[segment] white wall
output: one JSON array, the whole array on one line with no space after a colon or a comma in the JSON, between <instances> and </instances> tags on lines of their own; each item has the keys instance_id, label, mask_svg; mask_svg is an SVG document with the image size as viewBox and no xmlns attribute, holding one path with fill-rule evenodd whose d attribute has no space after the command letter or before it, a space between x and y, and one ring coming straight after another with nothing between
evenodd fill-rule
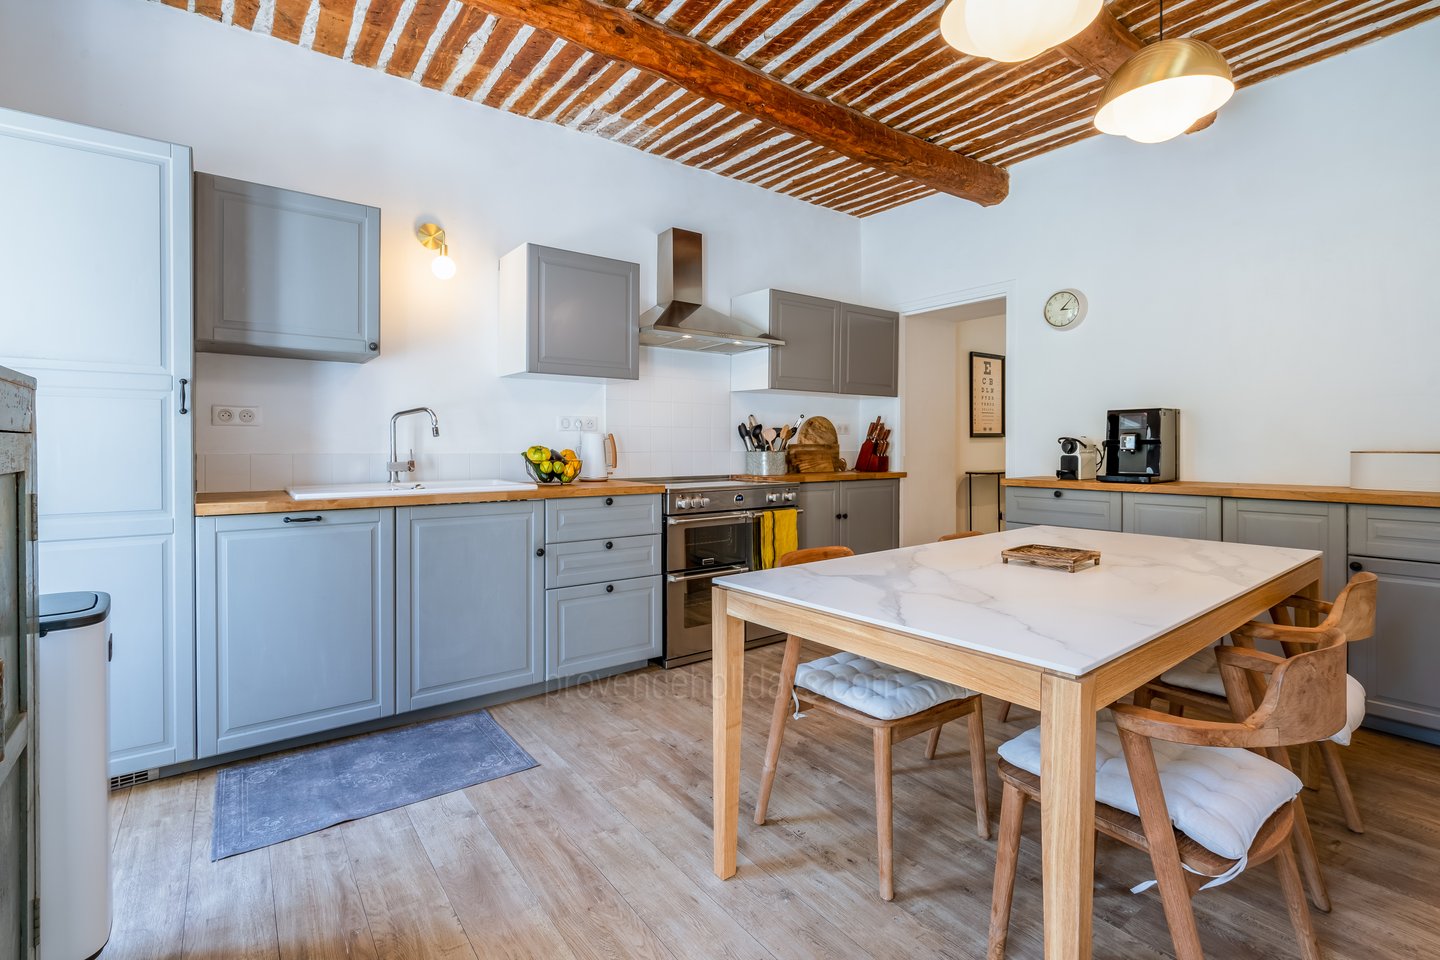
<instances>
[{"instance_id":1,"label":"white wall","mask_svg":"<svg viewBox=\"0 0 1440 960\"><path fill-rule=\"evenodd\" d=\"M1101 432L1107 408L1164 404L1182 409L1181 476L1190 479L1267 482L1346 483L1349 449L1440 446L1440 335L1433 285L1440 254L1440 130L1434 103L1440 84L1440 22L1433 22L1238 93L1209 130L1156 146L1098 137L1015 167L1009 200L986 209L948 198L932 198L864 221L863 258L867 300L902 305L960 299L959 291L1009 283L1007 465L1012 476L1053 472L1059 435ZM1052 332L1040 317L1046 295L1069 285L1084 289L1090 300L1089 318L1074 331Z\"/></svg>"},{"instance_id":2,"label":"white wall","mask_svg":"<svg viewBox=\"0 0 1440 960\"><path fill-rule=\"evenodd\" d=\"M718 411L728 410L728 362L706 357L701 366L678 352L643 350L649 386L611 388L624 407L608 402L605 384L498 379L493 361L497 259L522 242L531 241L640 262L642 297L653 301L657 234L672 225L701 230L706 238L707 299L727 313L730 296L770 285L853 300L859 296L859 221L586 135L480 107L390 76L142 0L0 0L0 105L190 145L199 170L381 206L383 356L365 365L207 355L196 358L196 439L205 489L265 488L289 482L374 479L382 475L387 415L406 406L430 404L442 418L442 437L411 427L401 444L413 443L428 477L517 474L517 452L531 442L566 442L554 425L559 414L610 416L617 432L645 431L635 446L653 472L721 472L738 459L739 438L723 431ZM413 230L427 219L445 226L460 273L448 283L435 280ZM252 428L209 426L207 409L214 403L255 403L263 407L263 425ZM688 433L698 416L704 434Z\"/></svg>"}]
</instances>

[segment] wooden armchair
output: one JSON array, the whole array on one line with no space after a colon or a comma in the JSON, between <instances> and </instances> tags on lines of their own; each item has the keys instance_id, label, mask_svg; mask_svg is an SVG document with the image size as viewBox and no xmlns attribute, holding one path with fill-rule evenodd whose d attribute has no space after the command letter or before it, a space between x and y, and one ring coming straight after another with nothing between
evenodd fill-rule
<instances>
[{"instance_id":1,"label":"wooden armchair","mask_svg":"<svg viewBox=\"0 0 1440 960\"><path fill-rule=\"evenodd\" d=\"M1127 776L1119 776L1116 756L1104 761L1097 775L1096 830L1149 853L1178 960L1204 960L1190 898L1206 885L1226 881L1244 870L1274 858L1303 960L1321 960L1293 849L1297 825L1304 820L1297 799L1303 784L1290 771L1286 746L1320 740L1342 723L1345 715L1345 635L1331 627L1314 635L1313 648L1286 659L1252 649L1228 647L1217 652L1225 688L1245 718L1237 722L1207 721L1163 714L1140 706L1113 706L1114 724L1102 723L1096 741L1109 743L1117 736ZM1041 778L1019 763L1039 762L1039 731L1031 731L1002 746L999 769L1004 785L988 960L1002 960L1005 950L1025 804L1040 798ZM1206 769L1206 787L1188 794L1189 804L1168 805L1166 789L1180 794L1199 766ZM1249 673L1270 677L1263 701L1255 708ZM1244 823L1267 810L1273 810L1261 824ZM1192 818L1185 809L1193 805L1201 815ZM1123 805L1139 810L1138 817L1125 811Z\"/></svg>"}]
</instances>

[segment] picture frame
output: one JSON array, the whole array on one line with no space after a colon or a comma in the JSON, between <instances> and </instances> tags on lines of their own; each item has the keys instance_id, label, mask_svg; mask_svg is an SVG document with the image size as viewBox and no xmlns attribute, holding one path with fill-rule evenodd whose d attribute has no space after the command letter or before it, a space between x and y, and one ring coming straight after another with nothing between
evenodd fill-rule
<instances>
[{"instance_id":1,"label":"picture frame","mask_svg":"<svg viewBox=\"0 0 1440 960\"><path fill-rule=\"evenodd\" d=\"M1003 438L1005 434L1005 356L971 351L969 355L970 359L970 437L975 438Z\"/></svg>"}]
</instances>

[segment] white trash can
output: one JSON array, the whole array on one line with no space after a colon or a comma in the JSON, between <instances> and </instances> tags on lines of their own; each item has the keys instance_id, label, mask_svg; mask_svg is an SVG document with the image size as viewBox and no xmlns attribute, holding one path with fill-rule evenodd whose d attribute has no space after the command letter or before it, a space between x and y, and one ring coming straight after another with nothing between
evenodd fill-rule
<instances>
[{"instance_id":1,"label":"white trash can","mask_svg":"<svg viewBox=\"0 0 1440 960\"><path fill-rule=\"evenodd\" d=\"M110 654L110 596L102 592L43 594L39 599L39 636L36 667L38 830L40 905L40 960L88 960L104 947L110 936L112 903L108 797L107 666Z\"/></svg>"}]
</instances>

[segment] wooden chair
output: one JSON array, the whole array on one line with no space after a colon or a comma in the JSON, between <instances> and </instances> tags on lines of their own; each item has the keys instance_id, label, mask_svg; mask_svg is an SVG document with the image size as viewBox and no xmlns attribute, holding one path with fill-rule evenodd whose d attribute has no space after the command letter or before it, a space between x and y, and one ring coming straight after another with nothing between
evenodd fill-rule
<instances>
[{"instance_id":1,"label":"wooden chair","mask_svg":"<svg viewBox=\"0 0 1440 960\"><path fill-rule=\"evenodd\" d=\"M792 702L802 709L816 711L869 728L873 739L880 892L884 901L894 898L893 863L892 746L920 733L930 732L924 757L933 761L943 724L968 716L969 747L977 832L982 839L990 836L985 740L980 695L908 673L899 676L914 678L909 689L925 691L933 697L953 694L917 712L889 717L876 716L857 705L849 705L805 687L806 675L821 676L832 665L841 670L858 669L861 677L878 675L867 671L889 672L893 669L849 654L838 654L800 665L802 638L789 634L786 642L754 821L758 825L764 825L787 722L791 718ZM836 546L804 549L785 554L779 561L782 567L854 555L850 549Z\"/></svg>"},{"instance_id":2,"label":"wooden chair","mask_svg":"<svg viewBox=\"0 0 1440 960\"><path fill-rule=\"evenodd\" d=\"M1116 705L1112 710L1138 817L1107 803L1096 802L1095 830L1149 853L1178 960L1204 960L1190 899L1212 878L1225 879L1274 858L1303 959L1321 960L1295 857L1296 828L1304 816L1297 803L1302 784L1290 771L1286 746L1314 741L1337 727L1345 716L1345 637L1338 628L1307 634L1315 648L1287 659L1247 648L1227 647L1217 653L1224 681L1239 722L1219 722L1177 717L1136 706ZM1175 760L1169 750L1157 758L1154 742L1231 749L1188 752L1182 760L1190 769L1203 764L1214 778L1188 799L1204 806L1210 822L1229 822L1216 800L1219 781L1264 810L1279 797L1279 806L1257 830L1242 858L1219 855L1172 825L1172 811L1182 818L1184 805L1170 807L1162 785L1162 771ZM998 766L1004 785L988 958L998 960L1004 957L1025 805L1042 794L1039 776L1002 758ZM1270 676L1268 689L1257 710L1246 671ZM1031 737L1038 768L1038 737L1034 730L1001 747L1002 754ZM1101 769L1107 797L1118 789ZM1184 789L1184 775L1172 779L1171 788ZM1286 640L1292 627L1275 628Z\"/></svg>"},{"instance_id":3,"label":"wooden chair","mask_svg":"<svg viewBox=\"0 0 1440 960\"><path fill-rule=\"evenodd\" d=\"M1363 572L1355 574L1332 603L1294 595L1271 610L1274 625L1252 621L1231 633L1234 644L1254 648L1256 641L1280 639L1275 627L1289 627L1299 618L1320 619L1318 626L1297 628L1299 632L1286 632L1282 647L1289 656L1311 647L1324 630L1339 628L1349 642L1370 639L1374 636L1378 582L1374 573ZM1204 650L1136 692L1135 703L1147 707L1156 696L1170 703L1172 713L1180 714L1188 706L1228 713L1228 706L1213 652L1218 647ZM1355 727L1364 714L1365 697L1363 687L1352 678L1347 679L1348 713L1342 729L1332 737L1322 738L1316 745L1335 791L1348 829L1358 834L1364 832L1363 821L1341 758L1340 745L1347 745Z\"/></svg>"},{"instance_id":4,"label":"wooden chair","mask_svg":"<svg viewBox=\"0 0 1440 960\"><path fill-rule=\"evenodd\" d=\"M940 536L937 542L944 542L969 538L984 535L982 531L960 531ZM1004 723L1008 722L1012 704L1007 701L1000 701L999 722Z\"/></svg>"}]
</instances>

